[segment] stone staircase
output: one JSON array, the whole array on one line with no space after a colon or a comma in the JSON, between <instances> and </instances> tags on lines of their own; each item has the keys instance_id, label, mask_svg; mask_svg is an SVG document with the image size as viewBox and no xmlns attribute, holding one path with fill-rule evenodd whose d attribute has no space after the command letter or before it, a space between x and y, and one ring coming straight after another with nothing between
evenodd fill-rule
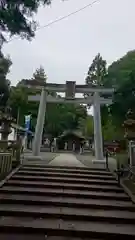
<instances>
[{"instance_id":1,"label":"stone staircase","mask_svg":"<svg viewBox=\"0 0 135 240\"><path fill-rule=\"evenodd\" d=\"M118 186L117 182L112 174L102 169L77 168L69 167L55 167L47 165L27 165L23 166L15 173L5 183L0 189L0 240L41 240L45 239L50 240L71 240L106 239L110 240L124 237L124 239L135 239L135 206L130 200L128 196L124 193L123 189Z\"/></svg>"}]
</instances>

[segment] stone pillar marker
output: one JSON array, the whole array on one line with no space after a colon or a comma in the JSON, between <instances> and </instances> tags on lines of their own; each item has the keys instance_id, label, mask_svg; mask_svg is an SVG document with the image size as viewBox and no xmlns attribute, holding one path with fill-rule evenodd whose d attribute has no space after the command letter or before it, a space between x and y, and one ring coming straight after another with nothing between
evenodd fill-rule
<instances>
[{"instance_id":1,"label":"stone pillar marker","mask_svg":"<svg viewBox=\"0 0 135 240\"><path fill-rule=\"evenodd\" d=\"M33 145L33 156L40 156L40 150L42 138L43 129L44 125L45 117L46 109L47 93L45 89L43 87L42 89L40 101L38 113L36 128L35 133Z\"/></svg>"}]
</instances>

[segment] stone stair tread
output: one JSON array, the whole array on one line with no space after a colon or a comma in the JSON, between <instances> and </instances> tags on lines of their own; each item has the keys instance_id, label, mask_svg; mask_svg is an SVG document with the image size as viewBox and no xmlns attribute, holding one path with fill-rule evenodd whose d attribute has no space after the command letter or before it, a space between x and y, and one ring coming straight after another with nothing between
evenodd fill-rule
<instances>
[{"instance_id":1,"label":"stone stair tread","mask_svg":"<svg viewBox=\"0 0 135 240\"><path fill-rule=\"evenodd\" d=\"M62 232L62 235L71 236L75 233L79 236L84 235L84 236L97 237L100 233L100 236L105 237L103 236L109 235L114 237L116 236L123 237L128 237L132 240L135 236L135 229L134 225L124 224L113 224L105 222L106 223L98 222L94 222L78 221L68 220L58 219L60 220L52 219L39 219L16 217L8 217L2 216L0 219L0 232L6 230L9 232L11 229L12 233L14 229L20 229L20 231L28 231L28 230L34 233L38 231L38 233L56 232L58 233Z\"/></svg>"},{"instance_id":2,"label":"stone stair tread","mask_svg":"<svg viewBox=\"0 0 135 240\"><path fill-rule=\"evenodd\" d=\"M5 185L21 185L25 186L25 185L33 187L38 187L42 186L43 187L58 188L62 188L81 189L86 189L90 190L94 188L100 191L100 190L121 192L125 192L124 191L121 187L116 186L112 186L104 185L105 186L95 184L91 185L85 184L86 185L79 183L62 183L58 183L54 181L50 182L36 181L36 179L35 179L32 181L28 181L23 179L21 180L15 180L11 178Z\"/></svg>"},{"instance_id":3,"label":"stone stair tread","mask_svg":"<svg viewBox=\"0 0 135 240\"><path fill-rule=\"evenodd\" d=\"M65 196L70 194L71 196L86 197L91 197L98 196L99 198L102 197L115 197L117 199L122 198L124 200L129 200L129 197L124 193L106 192L88 191L79 190L61 189L43 188L33 189L35 188L23 187L7 186L3 186L0 190L0 192L6 192L4 191L11 192L24 192L28 194L32 193L37 194L53 194L62 195L60 196L65 195Z\"/></svg>"},{"instance_id":4,"label":"stone stair tread","mask_svg":"<svg viewBox=\"0 0 135 240\"><path fill-rule=\"evenodd\" d=\"M40 170L36 171L36 170L34 171L22 169L21 169L17 172L22 174L25 173L35 175L46 176L67 177L71 178L69 177L81 178L79 179L83 178L86 179L84 178L91 179L89 178L102 179L112 180L116 178L112 175L109 176L105 175L100 175L84 174L78 173L78 174L59 172L41 172Z\"/></svg>"},{"instance_id":5,"label":"stone stair tread","mask_svg":"<svg viewBox=\"0 0 135 240\"><path fill-rule=\"evenodd\" d=\"M48 205L52 204L53 205L58 202L59 206L63 206L63 203L67 204L67 206L71 205L72 203L76 208L80 203L82 207L87 208L91 208L91 205L93 208L94 204L98 209L98 207L103 206L104 208L107 206L111 208L116 208L124 207L121 209L127 209L129 206L132 211L135 211L135 204L134 204L130 201L119 201L113 200L107 201L109 200L95 199L78 199L70 197L65 198L61 197L52 197L44 196L26 195L20 195L19 193L15 194L4 193L6 194L0 194L0 203L3 202L5 201L3 200L9 200L9 203L14 200L17 205L19 201L20 202L22 203L22 200L24 203L30 201L30 204L43 205Z\"/></svg>"},{"instance_id":6,"label":"stone stair tread","mask_svg":"<svg viewBox=\"0 0 135 240\"><path fill-rule=\"evenodd\" d=\"M51 176L53 177L45 176L38 176L37 174L36 179L37 180L45 180L50 181L54 180L56 183L56 181L61 182L59 181L64 182L80 182L86 184L90 183L91 184L95 183L100 184L104 184L104 183L108 185L118 185L117 181L115 180L102 180L92 179L74 178L76 177L72 178L64 177L65 178L59 177L55 177ZM13 177L12 175L12 179L35 179L35 176L33 175L24 174L20 174L20 172L16 173Z\"/></svg>"},{"instance_id":7,"label":"stone stair tread","mask_svg":"<svg viewBox=\"0 0 135 240\"><path fill-rule=\"evenodd\" d=\"M71 238L69 239L69 237L54 236L48 236L44 234L39 234L41 235L23 233L21 234L17 233L13 233L7 234L9 233L1 234L0 232L0 239L5 240L25 240L23 239L27 240L99 240L99 239L95 238L97 239L87 238L82 238L70 237ZM101 239L100 240L104 240L105 239Z\"/></svg>"},{"instance_id":8,"label":"stone stair tread","mask_svg":"<svg viewBox=\"0 0 135 240\"><path fill-rule=\"evenodd\" d=\"M45 164L43 164L43 161L40 161L40 164L39 162L35 163L35 159L34 161L27 162L26 160L25 165L22 166L37 166L49 168L58 169L66 169L64 168L71 170L80 170L80 171L84 170L97 171L97 167L93 168L95 167L81 166L82 167L76 166L57 166ZM105 172L106 170L104 166L102 168L98 168L98 171L102 171Z\"/></svg>"},{"instance_id":9,"label":"stone stair tread","mask_svg":"<svg viewBox=\"0 0 135 240\"><path fill-rule=\"evenodd\" d=\"M19 204L1 204L0 207L0 214L3 215L3 212L13 212L13 216L15 211L16 212L22 216L22 214L26 213L30 215L32 213L43 214L44 218L46 217L46 214L56 214L61 216L61 219L63 215L65 215L71 217L71 219L74 217L84 216L84 218L86 221L85 217L89 216L90 217L102 218L106 220L107 220L107 218L123 219L128 220L135 220L135 212L123 211L106 210L96 209L98 210L93 209L89 209L65 207L47 206L34 206Z\"/></svg>"},{"instance_id":10,"label":"stone stair tread","mask_svg":"<svg viewBox=\"0 0 135 240\"><path fill-rule=\"evenodd\" d=\"M35 165L31 166L32 165L25 165L20 169L24 170L23 169L32 171L34 170L39 171L58 172L72 173L79 174L92 174L99 175L97 174L102 175L107 175L112 176L112 173L108 171L104 170L105 171L101 171L97 169L98 170L89 170L85 169L87 170L81 169L83 170L79 169L73 169L63 168L63 169L56 167L58 168L53 168L49 167L48 169L48 167L43 165L44 166L38 165L39 166Z\"/></svg>"}]
</instances>

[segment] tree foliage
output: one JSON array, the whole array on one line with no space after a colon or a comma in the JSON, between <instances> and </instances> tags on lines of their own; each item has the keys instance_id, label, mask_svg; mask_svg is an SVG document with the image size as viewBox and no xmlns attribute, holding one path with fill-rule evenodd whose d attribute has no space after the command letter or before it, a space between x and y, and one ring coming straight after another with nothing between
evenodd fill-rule
<instances>
[{"instance_id":1,"label":"tree foliage","mask_svg":"<svg viewBox=\"0 0 135 240\"><path fill-rule=\"evenodd\" d=\"M10 33L11 37L13 35L19 35L24 38L30 39L30 38L34 37L34 33L36 29L36 23L34 20L34 15L37 11L40 5L46 5L51 3L51 0L20 0L22 1L14 0L2 0L0 3L0 23L1 41L4 40L5 40L3 33Z\"/></svg>"},{"instance_id":2,"label":"tree foliage","mask_svg":"<svg viewBox=\"0 0 135 240\"><path fill-rule=\"evenodd\" d=\"M107 69L107 65L106 60L104 60L100 54L101 53L98 53L93 60L92 63L89 68L86 79L85 78L85 83L91 87L103 86L106 87L107 77L108 72ZM108 108L105 106L101 106L102 125L103 123L104 125L108 116ZM89 96L94 94L85 94L85 96ZM89 104L88 107L90 107ZM102 95L103 97L103 94Z\"/></svg>"},{"instance_id":3,"label":"tree foliage","mask_svg":"<svg viewBox=\"0 0 135 240\"><path fill-rule=\"evenodd\" d=\"M108 68L108 84L115 86L115 88L117 88L122 87L120 86L124 84L123 83L128 81L131 73L135 74L135 50L131 51L130 51L122 57L116 61L113 62Z\"/></svg>"},{"instance_id":4,"label":"tree foliage","mask_svg":"<svg viewBox=\"0 0 135 240\"><path fill-rule=\"evenodd\" d=\"M72 130L77 129L79 122L80 117L85 118L86 118L87 114L87 113L86 109L82 106L80 105L76 106L71 104L62 104L48 103L47 106L46 118L45 125L45 131L54 135L55 136L57 136L64 132L66 130Z\"/></svg>"},{"instance_id":5,"label":"tree foliage","mask_svg":"<svg viewBox=\"0 0 135 240\"><path fill-rule=\"evenodd\" d=\"M94 133L94 128L93 117L90 115L89 115L85 118L80 118L79 121L78 127L84 135L84 136L88 137L92 137Z\"/></svg>"},{"instance_id":6,"label":"tree foliage","mask_svg":"<svg viewBox=\"0 0 135 240\"><path fill-rule=\"evenodd\" d=\"M5 57L0 50L0 107L5 107L6 104L8 100L10 88L9 89L10 84L9 79L8 81L6 77L9 70L9 69L12 63L9 57Z\"/></svg>"},{"instance_id":7,"label":"tree foliage","mask_svg":"<svg viewBox=\"0 0 135 240\"><path fill-rule=\"evenodd\" d=\"M33 78L31 79L38 81L42 83L46 83L47 79L47 74L46 76L45 71L43 67L41 66L37 69L36 70L34 74L33 73Z\"/></svg>"},{"instance_id":8,"label":"tree foliage","mask_svg":"<svg viewBox=\"0 0 135 240\"><path fill-rule=\"evenodd\" d=\"M104 60L103 59L99 52L95 57L92 63L89 68L86 79L85 80L86 84L90 85L91 86L100 86L104 85L104 83L107 73L106 65L106 61Z\"/></svg>"},{"instance_id":9,"label":"tree foliage","mask_svg":"<svg viewBox=\"0 0 135 240\"><path fill-rule=\"evenodd\" d=\"M112 116L109 116L107 121L104 126L102 126L103 139L106 141L118 140L122 140L124 136L123 129L114 124L112 120Z\"/></svg>"},{"instance_id":10,"label":"tree foliage","mask_svg":"<svg viewBox=\"0 0 135 240\"><path fill-rule=\"evenodd\" d=\"M111 107L111 111L116 124L122 125L125 119L126 115L126 114L130 108L135 114L135 73L133 72L129 74L129 76L126 81L123 82L117 90L114 95L114 99L113 103Z\"/></svg>"},{"instance_id":11,"label":"tree foliage","mask_svg":"<svg viewBox=\"0 0 135 240\"><path fill-rule=\"evenodd\" d=\"M19 122L21 126L24 122L24 116L27 111L27 102L28 104L27 97L27 91L26 87L18 86L20 87L11 87L9 100L8 101L10 108L11 106L12 112L12 116L16 119L17 119L18 113L19 110Z\"/></svg>"},{"instance_id":12,"label":"tree foliage","mask_svg":"<svg viewBox=\"0 0 135 240\"><path fill-rule=\"evenodd\" d=\"M102 57L99 55L96 56L92 63L92 64L89 69L87 78L86 79L86 83L90 84L92 86L98 85L108 87L114 87L116 91L115 92L113 96L113 103L109 108L105 106L102 106L101 111L103 130L103 134L104 132L105 139L117 138L117 136L124 135L124 130L122 127L122 125L125 119L126 114L130 108L135 114L135 86L134 88L135 82L135 51L130 51L125 55L118 60L114 62L106 69L106 61L102 61ZM98 69L101 69L100 65L103 66L101 73ZM100 82L94 80L96 79L100 81ZM110 113L111 115L111 120L110 117ZM97 77L100 76L99 78Z\"/></svg>"},{"instance_id":13,"label":"tree foliage","mask_svg":"<svg viewBox=\"0 0 135 240\"><path fill-rule=\"evenodd\" d=\"M134 95L135 89L134 87L135 83L135 51L131 51L116 61L111 64L108 68L108 75L106 81L106 85L110 87L115 87L115 92L113 98L113 103L111 107L110 108L112 116L113 122L113 123L121 128L121 126L125 120L125 116L128 110L131 109L134 113L135 111L134 107L135 105L135 93Z\"/></svg>"}]
</instances>

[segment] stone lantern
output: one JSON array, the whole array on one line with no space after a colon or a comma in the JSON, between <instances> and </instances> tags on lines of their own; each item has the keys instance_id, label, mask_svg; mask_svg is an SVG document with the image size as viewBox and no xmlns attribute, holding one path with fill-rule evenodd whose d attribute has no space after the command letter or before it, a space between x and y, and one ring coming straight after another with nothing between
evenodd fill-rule
<instances>
[{"instance_id":1,"label":"stone lantern","mask_svg":"<svg viewBox=\"0 0 135 240\"><path fill-rule=\"evenodd\" d=\"M11 115L11 109L8 107L7 107L3 110L5 111L0 110L0 122L1 128L0 126L1 140L3 141L7 141L8 139L8 135L12 132L11 128L11 124L14 120Z\"/></svg>"},{"instance_id":2,"label":"stone lantern","mask_svg":"<svg viewBox=\"0 0 135 240\"><path fill-rule=\"evenodd\" d=\"M135 140L135 115L131 109L127 112L126 117L126 119L123 124L124 130L125 128L125 134L124 136L127 140L132 141L130 140Z\"/></svg>"}]
</instances>

